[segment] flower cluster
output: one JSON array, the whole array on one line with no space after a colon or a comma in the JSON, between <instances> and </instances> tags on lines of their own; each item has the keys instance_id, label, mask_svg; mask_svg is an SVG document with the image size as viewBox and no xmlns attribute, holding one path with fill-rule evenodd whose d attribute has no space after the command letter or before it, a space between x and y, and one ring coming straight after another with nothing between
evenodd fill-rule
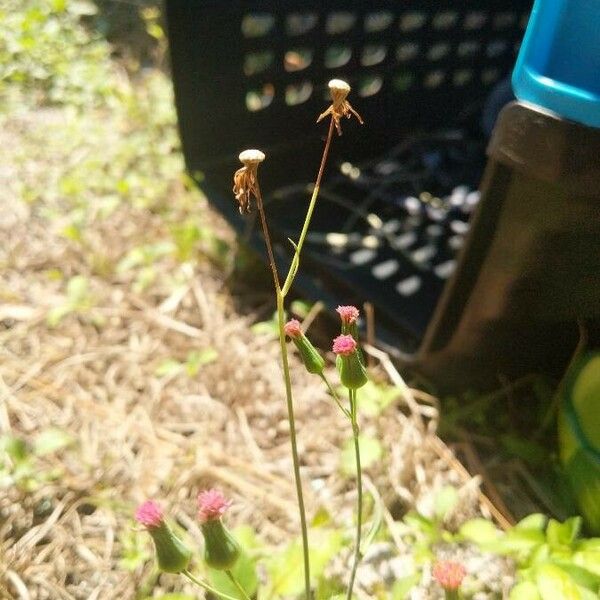
<instances>
[{"instance_id":1,"label":"flower cluster","mask_svg":"<svg viewBox=\"0 0 600 600\"><path fill-rule=\"evenodd\" d=\"M219 490L210 489L198 493L198 515L205 541L204 550L204 561L209 567L222 570L231 568L239 557L241 550L236 541L222 523L221 518L232 504ZM161 571L172 573L181 573L187 569L193 554L173 532L165 520L164 513L158 503L152 500L147 500L138 507L135 512L135 520L145 527L154 541L158 566Z\"/></svg>"}]
</instances>

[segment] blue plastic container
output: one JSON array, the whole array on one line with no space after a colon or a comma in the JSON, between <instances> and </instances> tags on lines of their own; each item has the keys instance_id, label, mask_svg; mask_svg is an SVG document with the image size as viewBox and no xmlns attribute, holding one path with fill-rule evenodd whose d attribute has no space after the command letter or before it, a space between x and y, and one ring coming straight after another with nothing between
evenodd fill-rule
<instances>
[{"instance_id":1,"label":"blue plastic container","mask_svg":"<svg viewBox=\"0 0 600 600\"><path fill-rule=\"evenodd\" d=\"M593 127L600 127L600 0L536 0L513 74L512 80L514 92L518 99L552 111L562 117Z\"/></svg>"}]
</instances>

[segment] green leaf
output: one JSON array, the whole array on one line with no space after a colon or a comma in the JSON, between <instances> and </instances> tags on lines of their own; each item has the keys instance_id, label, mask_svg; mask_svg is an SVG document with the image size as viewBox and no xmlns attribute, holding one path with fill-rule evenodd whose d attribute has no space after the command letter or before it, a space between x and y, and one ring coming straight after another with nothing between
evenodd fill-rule
<instances>
[{"instance_id":1,"label":"green leaf","mask_svg":"<svg viewBox=\"0 0 600 600\"><path fill-rule=\"evenodd\" d=\"M497 553L515 555L521 560L527 560L527 557L538 547L545 543L545 537L543 531L532 529L521 529L513 528L487 548Z\"/></svg>"},{"instance_id":2,"label":"green leaf","mask_svg":"<svg viewBox=\"0 0 600 600\"><path fill-rule=\"evenodd\" d=\"M448 485L443 487L436 496L434 502L434 508L436 517L441 521L445 519L457 505L459 498L458 491L452 486Z\"/></svg>"},{"instance_id":3,"label":"green leaf","mask_svg":"<svg viewBox=\"0 0 600 600\"><path fill-rule=\"evenodd\" d=\"M171 231L176 247L176 256L179 261L188 261L193 255L193 251L196 243L201 239L201 235L199 227L193 221L189 221L182 224L177 224L172 227Z\"/></svg>"},{"instance_id":4,"label":"green leaf","mask_svg":"<svg viewBox=\"0 0 600 600\"><path fill-rule=\"evenodd\" d=\"M599 576L591 571L570 561L564 561L558 560L553 562L568 574L578 586L586 588L590 590L597 591L600 583L600 576Z\"/></svg>"},{"instance_id":5,"label":"green leaf","mask_svg":"<svg viewBox=\"0 0 600 600\"><path fill-rule=\"evenodd\" d=\"M503 447L512 455L521 458L533 466L538 466L544 464L548 459L548 452L545 447L537 443L512 434L505 434L500 437Z\"/></svg>"},{"instance_id":6,"label":"green leaf","mask_svg":"<svg viewBox=\"0 0 600 600\"><path fill-rule=\"evenodd\" d=\"M395 581L392 590L392 600L406 600L410 597L409 595L414 586L420 582L420 575L417 573L401 578Z\"/></svg>"},{"instance_id":7,"label":"green leaf","mask_svg":"<svg viewBox=\"0 0 600 600\"><path fill-rule=\"evenodd\" d=\"M278 323L276 314L269 320L255 323L250 328L253 333L257 335L267 335L271 337L279 337L279 332Z\"/></svg>"},{"instance_id":8,"label":"green leaf","mask_svg":"<svg viewBox=\"0 0 600 600\"><path fill-rule=\"evenodd\" d=\"M4 451L9 457L13 463L18 463L26 461L30 456L30 452L26 442L21 438L10 435L4 435L0 437L0 450Z\"/></svg>"},{"instance_id":9,"label":"green leaf","mask_svg":"<svg viewBox=\"0 0 600 600\"><path fill-rule=\"evenodd\" d=\"M543 514L539 513L534 513L524 518L515 525L515 529L524 530L534 530L543 531L545 528L548 521L548 517Z\"/></svg>"},{"instance_id":10,"label":"green leaf","mask_svg":"<svg viewBox=\"0 0 600 600\"><path fill-rule=\"evenodd\" d=\"M64 317L73 312L73 308L67 304L55 307L49 310L46 317L46 321L47 325L51 328L57 327L60 323Z\"/></svg>"},{"instance_id":11,"label":"green leaf","mask_svg":"<svg viewBox=\"0 0 600 600\"><path fill-rule=\"evenodd\" d=\"M77 306L87 301L89 297L89 281L85 276L78 275L69 279L67 286L67 296L70 302L73 306Z\"/></svg>"},{"instance_id":12,"label":"green leaf","mask_svg":"<svg viewBox=\"0 0 600 600\"><path fill-rule=\"evenodd\" d=\"M359 437L359 446L362 469L367 469L381 459L383 453L383 449L380 442L375 438L361 434ZM352 477L356 475L356 466L354 440L351 438L345 443L340 456L341 468L342 472L347 476Z\"/></svg>"},{"instance_id":13,"label":"green leaf","mask_svg":"<svg viewBox=\"0 0 600 600\"><path fill-rule=\"evenodd\" d=\"M563 524L554 519L550 519L546 531L547 540L552 548L563 546L571 547L579 535L582 525L582 518L578 516L567 519Z\"/></svg>"},{"instance_id":14,"label":"green leaf","mask_svg":"<svg viewBox=\"0 0 600 600\"><path fill-rule=\"evenodd\" d=\"M239 557L231 571L233 575L249 597L254 596L258 587L258 579L255 562L243 548ZM225 572L209 568L208 571L209 578L212 584L217 590L234 597L243 600L243 596L230 580Z\"/></svg>"},{"instance_id":15,"label":"green leaf","mask_svg":"<svg viewBox=\"0 0 600 600\"><path fill-rule=\"evenodd\" d=\"M358 405L359 413L365 416L373 417L378 415L386 409L400 394L400 390L396 387L384 384L378 384L370 380L360 389L358 396Z\"/></svg>"},{"instance_id":16,"label":"green leaf","mask_svg":"<svg viewBox=\"0 0 600 600\"><path fill-rule=\"evenodd\" d=\"M409 511L403 518L404 523L413 530L423 533L428 536L433 534L437 529L436 524L430 519L415 511Z\"/></svg>"},{"instance_id":17,"label":"green leaf","mask_svg":"<svg viewBox=\"0 0 600 600\"><path fill-rule=\"evenodd\" d=\"M327 509L321 506L318 509L313 518L311 522L311 527L322 527L331 524L331 516L327 510Z\"/></svg>"},{"instance_id":18,"label":"green leaf","mask_svg":"<svg viewBox=\"0 0 600 600\"><path fill-rule=\"evenodd\" d=\"M542 564L536 570L535 579L537 584L541 600L582 600L582 595L574 581L570 578L568 574L560 568L551 564Z\"/></svg>"},{"instance_id":19,"label":"green leaf","mask_svg":"<svg viewBox=\"0 0 600 600\"><path fill-rule=\"evenodd\" d=\"M596 352L584 357L573 369L577 373L571 389L571 399L578 422L586 438L596 450L600 450L600 412L598 408L598 400L600 396L600 353Z\"/></svg>"},{"instance_id":20,"label":"green leaf","mask_svg":"<svg viewBox=\"0 0 600 600\"><path fill-rule=\"evenodd\" d=\"M196 597L185 594L179 593L170 593L163 595L150 599L148 600L196 600Z\"/></svg>"},{"instance_id":21,"label":"green leaf","mask_svg":"<svg viewBox=\"0 0 600 600\"><path fill-rule=\"evenodd\" d=\"M464 523L459 530L459 535L466 540L481 545L487 545L497 542L500 536L500 531L496 528L492 522L481 518L475 518Z\"/></svg>"},{"instance_id":22,"label":"green leaf","mask_svg":"<svg viewBox=\"0 0 600 600\"><path fill-rule=\"evenodd\" d=\"M74 443L75 441L74 437L65 431L55 428L50 428L38 434L34 440L33 447L34 454L38 456L42 456L53 453Z\"/></svg>"},{"instance_id":23,"label":"green leaf","mask_svg":"<svg viewBox=\"0 0 600 600\"><path fill-rule=\"evenodd\" d=\"M161 362L157 368L156 367L155 374L159 377L168 376L173 375L179 373L183 369L183 365L178 361L174 359L170 358Z\"/></svg>"},{"instance_id":24,"label":"green leaf","mask_svg":"<svg viewBox=\"0 0 600 600\"><path fill-rule=\"evenodd\" d=\"M148 550L148 537L146 532L139 531L132 529L124 529L119 536L119 540L121 544L122 550L121 556L119 562L119 567L125 570L134 571L153 556Z\"/></svg>"},{"instance_id":25,"label":"green leaf","mask_svg":"<svg viewBox=\"0 0 600 600\"><path fill-rule=\"evenodd\" d=\"M312 307L312 303L307 302L302 300L293 300L290 306L290 312L295 315L300 319L305 319L309 313Z\"/></svg>"},{"instance_id":26,"label":"green leaf","mask_svg":"<svg viewBox=\"0 0 600 600\"><path fill-rule=\"evenodd\" d=\"M201 351L191 351L187 356L185 366L187 374L191 377L197 374L201 367L217 360L219 355L217 351L213 348L207 348Z\"/></svg>"},{"instance_id":27,"label":"green leaf","mask_svg":"<svg viewBox=\"0 0 600 600\"><path fill-rule=\"evenodd\" d=\"M572 560L574 564L580 566L600 577L600 550L579 550L573 554Z\"/></svg>"},{"instance_id":28,"label":"green leaf","mask_svg":"<svg viewBox=\"0 0 600 600\"><path fill-rule=\"evenodd\" d=\"M301 539L296 539L287 548L271 557L265 562L269 577L268 589L266 594L266 598L279 598L283 596L293 596L300 595L304 589L303 553ZM316 582L322 575L328 563L341 549L343 538L341 532L327 528L318 528L309 530L309 535L311 566L311 579Z\"/></svg>"},{"instance_id":29,"label":"green leaf","mask_svg":"<svg viewBox=\"0 0 600 600\"><path fill-rule=\"evenodd\" d=\"M510 590L509 600L540 600L541 598L538 592L537 586L533 583L529 581L519 583Z\"/></svg>"}]
</instances>

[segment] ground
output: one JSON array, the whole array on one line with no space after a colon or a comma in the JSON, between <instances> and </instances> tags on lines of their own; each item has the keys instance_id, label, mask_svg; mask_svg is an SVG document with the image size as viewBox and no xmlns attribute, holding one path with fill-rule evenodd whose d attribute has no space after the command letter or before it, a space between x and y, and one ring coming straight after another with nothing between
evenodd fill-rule
<instances>
[{"instance_id":1,"label":"ground","mask_svg":"<svg viewBox=\"0 0 600 600\"><path fill-rule=\"evenodd\" d=\"M155 573L146 534L137 530L132 517L136 504L149 496L160 500L197 548L202 542L195 516L195 497L201 488L217 486L233 498L230 524L250 526L269 547L283 549L298 528L278 346L270 320L274 307L264 268L239 247L234 234L185 175L177 138L170 80L161 67L165 39L152 6L144 17L161 64L145 64L149 57L116 49L78 20L105 15L86 2L62 3L56 0L3 18L13 67L3 74L0 180L0 429L4 453L0 467L0 597L26 600L167 598L167 592L197 593L182 578ZM390 536L375 541L359 574L359 598L373 597L379 579L393 581L414 573L413 554L400 518L413 508L430 515L449 484L459 490L444 518L450 531L472 516L503 518L436 433L439 404L434 397L408 388L385 356L374 352L375 384L364 395L360 422L373 454L366 470L369 495L384 502L381 518ZM344 570L348 557L355 489L344 451L350 437L349 427L318 379L308 375L295 355L291 356L302 468L309 513L340 533L344 542L328 568L333 579ZM462 546L459 557L475 572L485 570L490 580L482 597L499 597L513 582L511 563L481 556ZM425 570L414 598L438 598L440 593ZM34 65L15 47L38 53ZM56 38L48 22L64 31Z\"/></svg>"}]
</instances>

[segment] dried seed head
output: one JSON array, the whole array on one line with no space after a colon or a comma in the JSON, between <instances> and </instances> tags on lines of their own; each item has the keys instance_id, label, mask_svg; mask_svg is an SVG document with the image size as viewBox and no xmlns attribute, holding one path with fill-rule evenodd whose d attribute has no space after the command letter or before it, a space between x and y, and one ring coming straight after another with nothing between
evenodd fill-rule
<instances>
[{"instance_id":1,"label":"dried seed head","mask_svg":"<svg viewBox=\"0 0 600 600\"><path fill-rule=\"evenodd\" d=\"M332 100L335 102L337 98L341 101L345 100L351 89L350 85L346 82L340 79L333 79L329 81L328 86L331 92Z\"/></svg>"},{"instance_id":2,"label":"dried seed head","mask_svg":"<svg viewBox=\"0 0 600 600\"><path fill-rule=\"evenodd\" d=\"M239 160L246 166L250 167L258 164L264 161L266 155L261 151L257 149L247 149L239 154Z\"/></svg>"},{"instance_id":3,"label":"dried seed head","mask_svg":"<svg viewBox=\"0 0 600 600\"><path fill-rule=\"evenodd\" d=\"M317 122L319 122L327 116L331 115L339 136L342 133L340 121L342 117L350 118L353 114L362 125L363 123L361 116L357 113L346 99L351 89L348 83L339 79L334 79L329 82L328 86L330 90L332 99L332 105L318 117Z\"/></svg>"},{"instance_id":4,"label":"dried seed head","mask_svg":"<svg viewBox=\"0 0 600 600\"><path fill-rule=\"evenodd\" d=\"M251 209L251 197L258 199L258 186L257 173L258 165L265 159L265 155L262 151L255 149L249 149L240 153L239 160L245 165L234 173L233 181L234 179L233 191L238 204L240 214L249 213Z\"/></svg>"}]
</instances>

